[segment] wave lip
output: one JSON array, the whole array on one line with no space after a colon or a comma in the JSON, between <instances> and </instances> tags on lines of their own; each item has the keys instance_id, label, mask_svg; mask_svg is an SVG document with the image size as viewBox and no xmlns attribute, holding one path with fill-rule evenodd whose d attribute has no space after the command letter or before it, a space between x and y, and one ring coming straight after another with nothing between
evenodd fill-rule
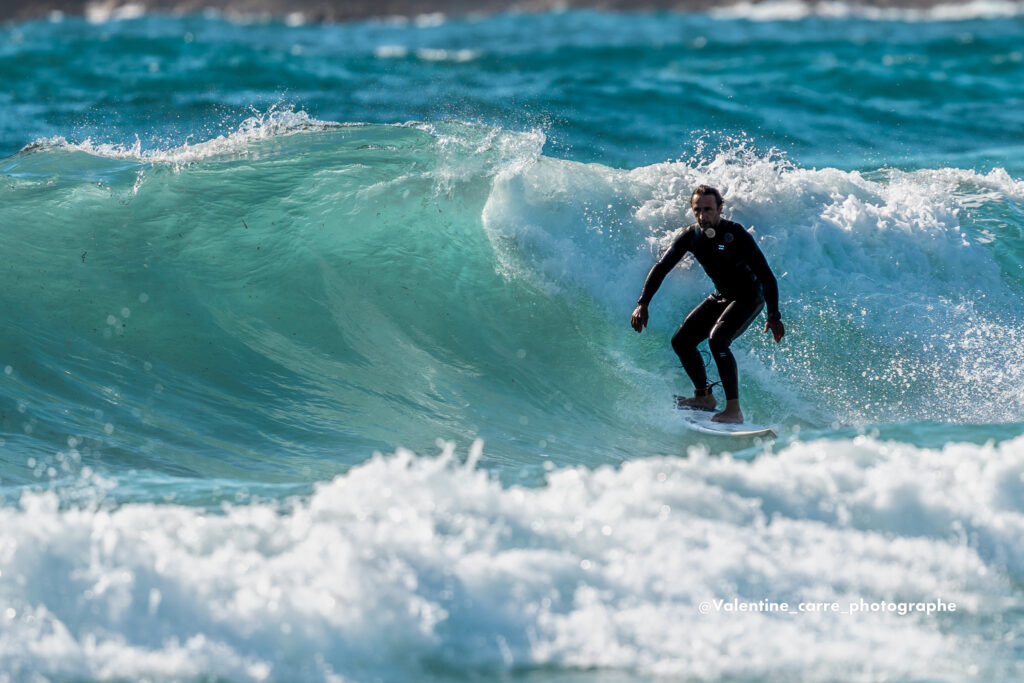
<instances>
[{"instance_id":1,"label":"wave lip","mask_svg":"<svg viewBox=\"0 0 1024 683\"><path fill-rule=\"evenodd\" d=\"M143 150L141 141L137 138L132 146L106 143L95 143L88 139L81 142L70 142L62 137L37 140L22 148L21 153L33 153L51 150L70 151L80 151L94 156L153 164L181 165L244 152L253 142L307 132L320 132L359 124L346 124L317 120L303 110L296 111L291 107L278 108L273 107L266 111L247 118L231 133L193 144L187 143L177 147L163 149L159 148Z\"/></svg>"}]
</instances>

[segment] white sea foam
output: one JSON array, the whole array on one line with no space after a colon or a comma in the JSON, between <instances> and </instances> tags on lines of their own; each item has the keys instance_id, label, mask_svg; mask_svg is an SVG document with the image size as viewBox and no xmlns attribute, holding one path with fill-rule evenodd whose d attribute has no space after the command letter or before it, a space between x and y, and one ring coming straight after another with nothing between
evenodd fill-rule
<instances>
[{"instance_id":1,"label":"white sea foam","mask_svg":"<svg viewBox=\"0 0 1024 683\"><path fill-rule=\"evenodd\" d=\"M403 59L408 55L409 51L407 47L400 45L382 45L375 48L374 53L375 56L380 59Z\"/></svg>"},{"instance_id":2,"label":"white sea foam","mask_svg":"<svg viewBox=\"0 0 1024 683\"><path fill-rule=\"evenodd\" d=\"M467 49L451 50L432 48L421 48L416 51L416 56L424 61L443 62L452 62L461 63L471 61L477 58L481 55L481 51Z\"/></svg>"},{"instance_id":3,"label":"white sea foam","mask_svg":"<svg viewBox=\"0 0 1024 683\"><path fill-rule=\"evenodd\" d=\"M431 13L425 13L415 16L414 23L417 28L433 28L443 25L447 19L445 14L441 12L435 12Z\"/></svg>"},{"instance_id":4,"label":"white sea foam","mask_svg":"<svg viewBox=\"0 0 1024 683\"><path fill-rule=\"evenodd\" d=\"M853 2L843 2L827 0L820 2L806 2L802 0L767 0L763 2L741 2L714 9L710 13L714 17L744 19L758 21L795 21L813 17L832 19L856 18L881 21L965 21L977 19L992 19L1016 17L1024 15L1024 2L1009 0L971 0L967 2L939 3L929 7L918 8L908 7L881 7Z\"/></svg>"},{"instance_id":5,"label":"white sea foam","mask_svg":"<svg viewBox=\"0 0 1024 683\"><path fill-rule=\"evenodd\" d=\"M262 680L411 679L428 663L498 672L515 667L600 668L701 679L776 676L793 680L862 680L1024 676L1020 663L997 644L1014 626L998 620L1003 611L1020 607L1024 560L1019 540L1024 531L1024 437L996 446L953 445L933 450L863 438L793 444L774 456L743 461L691 451L688 458L649 458L613 468L555 470L541 488L502 487L481 470L458 464L449 448L441 458L418 458L407 452L373 459L318 487L312 497L281 508L258 504L227 508L219 515L179 506L128 504L115 509L64 509L54 494L24 493L18 506L0 509L0 667L2 680L48 677ZM699 612L703 601L730 601L941 601L957 603L957 612L943 615Z\"/></svg>"},{"instance_id":6,"label":"white sea foam","mask_svg":"<svg viewBox=\"0 0 1024 683\"><path fill-rule=\"evenodd\" d=\"M546 158L523 175L507 174L496 187L484 212L484 224L496 243L514 244L519 253L501 250L510 268L518 257L519 272L555 287L577 286L615 310L636 296L632 290L624 292L621 283L643 277L652 257L665 248L678 228L692 222L688 199L690 188L705 181L722 188L727 200L726 215L750 227L769 256L785 262L798 292L836 284L838 272L864 274L864 279L852 285L873 293L881 282L913 292L947 292L998 285L997 268L988 252L964 239L959 223L961 185L973 184L972 200L987 192L1013 199L1024 193L1024 184L998 169L986 175L954 169L910 173L890 172L883 178L867 178L856 172L801 169L781 160L741 150L721 153L701 163L670 162L628 171ZM602 267L581 270L576 262L582 253Z\"/></svg>"},{"instance_id":7,"label":"white sea foam","mask_svg":"<svg viewBox=\"0 0 1024 683\"><path fill-rule=\"evenodd\" d=\"M483 53L479 50L471 50L467 49L457 50L447 50L439 48L422 47L414 51L417 57L425 61L448 61L460 63L478 58ZM380 59L402 59L408 57L410 52L408 47L401 45L380 45L374 49L374 56Z\"/></svg>"},{"instance_id":8,"label":"white sea foam","mask_svg":"<svg viewBox=\"0 0 1024 683\"><path fill-rule=\"evenodd\" d=\"M144 16L146 12L146 7L143 3L129 2L120 2L116 0L105 0L101 2L91 2L86 4L84 11L86 19L91 23L102 23L110 21L115 21L135 19Z\"/></svg>"},{"instance_id":9,"label":"white sea foam","mask_svg":"<svg viewBox=\"0 0 1024 683\"><path fill-rule=\"evenodd\" d=\"M771 382L786 384L806 397L810 405L832 405L838 420L918 419L1012 421L1024 413L1019 387L1024 380L1021 324L1024 314L1018 293L990 245L1002 236L962 224L965 209L1021 201L1024 184L1000 168L984 174L964 169L884 170L869 175L833 169L802 169L773 154L758 154L741 145L698 161L665 163L629 170L543 158L536 165L500 177L483 213L484 225L507 275L529 280L553 293L582 292L615 319L627 315L655 258L666 249L679 228L692 222L688 192L700 182L716 185L726 194L726 216L750 228L780 279L781 304L794 333L783 347L759 350L760 362L778 364ZM680 272L668 278L652 308L652 327L660 334L672 331L685 310L710 290L706 276L685 259ZM742 357L741 369L766 377L754 358ZM1007 226L1006 240L1014 239L1013 226Z\"/></svg>"}]
</instances>

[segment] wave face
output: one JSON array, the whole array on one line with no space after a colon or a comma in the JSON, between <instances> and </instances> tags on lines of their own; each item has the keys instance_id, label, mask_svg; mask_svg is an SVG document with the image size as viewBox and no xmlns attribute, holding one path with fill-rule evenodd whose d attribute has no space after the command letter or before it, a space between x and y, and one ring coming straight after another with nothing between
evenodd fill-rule
<instances>
[{"instance_id":1,"label":"wave face","mask_svg":"<svg viewBox=\"0 0 1024 683\"><path fill-rule=\"evenodd\" d=\"M602 463L646 452L674 452L682 435L663 402L686 383L664 345L688 306L709 290L702 272L685 263L655 300L650 331L639 339L623 324L650 264L686 217L686 189L711 177L724 187L734 218L751 227L778 274L793 342L779 348L753 333L739 343L749 417L798 429L911 421L977 423L1021 421L1021 291L1020 235L994 234L989 226L1024 197L1024 185L998 170L987 174L949 169L864 173L804 169L737 145L702 163L671 162L627 171L542 156L543 135L475 126L337 126L290 113L245 125L233 136L154 155L57 141L39 143L6 161L7 199L0 210L11 283L5 294L6 429L47 453L68 439L168 473L288 482L328 477L366 454L398 444L429 450L436 439L486 440L490 456L516 470L552 455L569 462Z\"/></svg>"},{"instance_id":2,"label":"wave face","mask_svg":"<svg viewBox=\"0 0 1024 683\"><path fill-rule=\"evenodd\" d=\"M1020 162L1021 29L1012 6L991 22L988 4L959 22L944 13L871 16L822 3L798 16L790 5L733 9L735 16L560 14L319 26L227 21L216 16L57 19L0 27L0 71L13 86L0 97L0 265L0 681L35 680L575 680L1021 680L1021 532L1024 528L1024 168ZM652 302L650 327L638 337L627 321L649 267L689 216L688 193L705 181L724 190L729 217L749 227L779 277L787 339L775 346L756 325L735 344L747 419L776 425L775 443L709 439L683 429L668 397L690 389L668 342L685 313L711 290L705 274L684 260ZM704 607L717 602L842 604L845 613L785 613ZM941 602L958 607L938 614L849 611L850 604Z\"/></svg>"}]
</instances>

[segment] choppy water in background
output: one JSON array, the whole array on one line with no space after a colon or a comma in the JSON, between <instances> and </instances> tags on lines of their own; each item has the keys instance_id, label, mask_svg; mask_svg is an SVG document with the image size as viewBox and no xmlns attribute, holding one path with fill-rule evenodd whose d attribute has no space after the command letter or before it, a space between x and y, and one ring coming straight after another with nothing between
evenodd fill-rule
<instances>
[{"instance_id":1,"label":"choppy water in background","mask_svg":"<svg viewBox=\"0 0 1024 683\"><path fill-rule=\"evenodd\" d=\"M0 680L226 679L231 680L546 680L1019 680L1024 518L1024 20L1018 4L972 4L921 12L775 4L707 15L570 13L446 19L438 16L333 26L247 21L208 15L44 20L0 27L0 209L3 333L0 343ZM691 265L674 271L653 304L651 328L637 337L627 320L649 266L688 216L688 190L704 181L725 190L729 217L751 227L779 277L788 337L775 347L755 327L737 343L746 417L778 426L775 444L710 440L681 427L667 399L688 386L667 341L684 314L710 287ZM701 601L956 601L958 612L935 615L699 613Z\"/></svg>"}]
</instances>

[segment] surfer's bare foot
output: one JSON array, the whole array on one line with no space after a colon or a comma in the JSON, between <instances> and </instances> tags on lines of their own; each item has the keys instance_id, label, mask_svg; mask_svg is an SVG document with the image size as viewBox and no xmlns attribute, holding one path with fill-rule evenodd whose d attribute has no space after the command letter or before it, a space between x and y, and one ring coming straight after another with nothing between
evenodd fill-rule
<instances>
[{"instance_id":1,"label":"surfer's bare foot","mask_svg":"<svg viewBox=\"0 0 1024 683\"><path fill-rule=\"evenodd\" d=\"M731 400L727 400L726 407L723 411L717 413L710 418L713 422L736 424L741 424L744 420L742 412L740 408L738 398Z\"/></svg>"},{"instance_id":2,"label":"surfer's bare foot","mask_svg":"<svg viewBox=\"0 0 1024 683\"><path fill-rule=\"evenodd\" d=\"M703 390L696 390L693 397L676 396L677 407L711 411L715 410L717 403L710 389Z\"/></svg>"}]
</instances>

